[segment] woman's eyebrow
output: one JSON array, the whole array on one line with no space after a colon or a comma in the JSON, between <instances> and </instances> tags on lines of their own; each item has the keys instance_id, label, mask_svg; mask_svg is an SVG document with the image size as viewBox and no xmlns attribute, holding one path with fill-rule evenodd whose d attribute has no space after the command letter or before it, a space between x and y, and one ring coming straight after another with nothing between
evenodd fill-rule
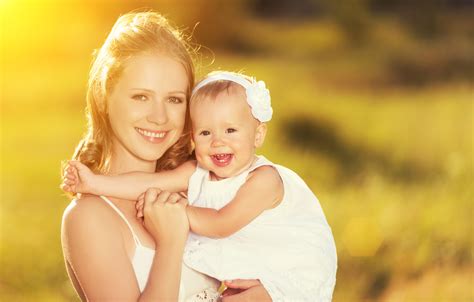
<instances>
[{"instance_id":1,"label":"woman's eyebrow","mask_svg":"<svg viewBox=\"0 0 474 302\"><path fill-rule=\"evenodd\" d=\"M171 94L181 94L186 95L186 92L182 91L172 91L168 93Z\"/></svg>"},{"instance_id":2,"label":"woman's eyebrow","mask_svg":"<svg viewBox=\"0 0 474 302\"><path fill-rule=\"evenodd\" d=\"M150 89L144 88L131 88L130 90L147 91L145 92L153 93L154 95L155 91ZM172 91L168 92L168 95L177 94L187 95L185 91L176 90L178 91Z\"/></svg>"},{"instance_id":3,"label":"woman's eyebrow","mask_svg":"<svg viewBox=\"0 0 474 302\"><path fill-rule=\"evenodd\" d=\"M154 95L155 91L150 89L144 88L131 88L130 90L147 91L145 92L153 93Z\"/></svg>"}]
</instances>

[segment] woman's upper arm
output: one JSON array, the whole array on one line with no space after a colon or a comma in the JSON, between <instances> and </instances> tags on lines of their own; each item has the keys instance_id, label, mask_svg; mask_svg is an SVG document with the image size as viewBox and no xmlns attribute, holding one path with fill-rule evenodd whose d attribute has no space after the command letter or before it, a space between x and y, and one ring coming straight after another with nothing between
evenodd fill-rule
<instances>
[{"instance_id":1,"label":"woman's upper arm","mask_svg":"<svg viewBox=\"0 0 474 302\"><path fill-rule=\"evenodd\" d=\"M95 197L87 197L78 201L73 201L64 213L62 225L62 242L64 255L88 300L112 300L135 301L139 298L140 293L131 262L126 252L120 225L113 212L108 209L106 205Z\"/></svg>"}]
</instances>

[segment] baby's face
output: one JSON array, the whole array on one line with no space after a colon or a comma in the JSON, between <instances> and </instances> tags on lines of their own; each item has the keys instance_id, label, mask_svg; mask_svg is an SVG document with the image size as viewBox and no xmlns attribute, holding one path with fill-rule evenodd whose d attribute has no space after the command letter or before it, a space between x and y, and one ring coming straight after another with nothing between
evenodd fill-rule
<instances>
[{"instance_id":1,"label":"baby's face","mask_svg":"<svg viewBox=\"0 0 474 302\"><path fill-rule=\"evenodd\" d=\"M190 108L193 127L193 137L195 144L195 151L198 163L204 168L212 172L213 176L217 179L221 179L236 176L250 166L255 158L255 149L263 143L266 128L264 124L261 124L252 116L250 107L246 101L245 91L239 87L230 87L228 91L223 91L214 99L207 98L196 101L192 103Z\"/></svg>"}]
</instances>

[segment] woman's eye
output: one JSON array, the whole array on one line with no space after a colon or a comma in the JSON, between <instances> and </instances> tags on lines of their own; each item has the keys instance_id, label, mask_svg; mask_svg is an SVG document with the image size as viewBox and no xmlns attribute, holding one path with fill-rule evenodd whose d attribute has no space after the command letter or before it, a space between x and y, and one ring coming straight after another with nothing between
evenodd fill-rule
<instances>
[{"instance_id":1,"label":"woman's eye","mask_svg":"<svg viewBox=\"0 0 474 302\"><path fill-rule=\"evenodd\" d=\"M141 94L136 94L138 95L133 95L132 98L133 99L137 101L147 101L148 99L149 98L145 95Z\"/></svg>"},{"instance_id":2,"label":"woman's eye","mask_svg":"<svg viewBox=\"0 0 474 302\"><path fill-rule=\"evenodd\" d=\"M228 128L227 130L226 128L226 133L233 133L237 131L235 128Z\"/></svg>"},{"instance_id":3,"label":"woman's eye","mask_svg":"<svg viewBox=\"0 0 474 302\"><path fill-rule=\"evenodd\" d=\"M201 130L200 135L206 136L210 135L210 131L206 130L202 131Z\"/></svg>"},{"instance_id":4,"label":"woman's eye","mask_svg":"<svg viewBox=\"0 0 474 302\"><path fill-rule=\"evenodd\" d=\"M183 103L183 100L181 98L175 97L171 97L168 99L170 103L177 104Z\"/></svg>"}]
</instances>

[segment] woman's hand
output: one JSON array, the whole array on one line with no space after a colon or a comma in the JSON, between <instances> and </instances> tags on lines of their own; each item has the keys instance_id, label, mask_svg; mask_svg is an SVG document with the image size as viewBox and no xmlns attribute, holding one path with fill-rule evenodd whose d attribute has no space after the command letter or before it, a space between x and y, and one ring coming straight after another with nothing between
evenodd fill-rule
<instances>
[{"instance_id":1,"label":"woman's hand","mask_svg":"<svg viewBox=\"0 0 474 302\"><path fill-rule=\"evenodd\" d=\"M137 204L143 203L144 225L147 230L153 237L157 245L167 246L184 245L186 241L189 231L189 224L186 212L187 200L177 193L172 193L155 188L151 188L141 195Z\"/></svg>"},{"instance_id":2,"label":"woman's hand","mask_svg":"<svg viewBox=\"0 0 474 302\"><path fill-rule=\"evenodd\" d=\"M64 171L63 181L61 185L61 189L67 192L76 193L88 193L95 194L93 188L96 181L96 175L86 166L80 162L71 160L68 163Z\"/></svg>"},{"instance_id":3,"label":"woman's hand","mask_svg":"<svg viewBox=\"0 0 474 302\"><path fill-rule=\"evenodd\" d=\"M228 288L223 292L221 302L227 302L248 301L271 302L272 300L270 296L259 280L253 279L248 280L236 279L237 280L225 281L224 283Z\"/></svg>"}]
</instances>

